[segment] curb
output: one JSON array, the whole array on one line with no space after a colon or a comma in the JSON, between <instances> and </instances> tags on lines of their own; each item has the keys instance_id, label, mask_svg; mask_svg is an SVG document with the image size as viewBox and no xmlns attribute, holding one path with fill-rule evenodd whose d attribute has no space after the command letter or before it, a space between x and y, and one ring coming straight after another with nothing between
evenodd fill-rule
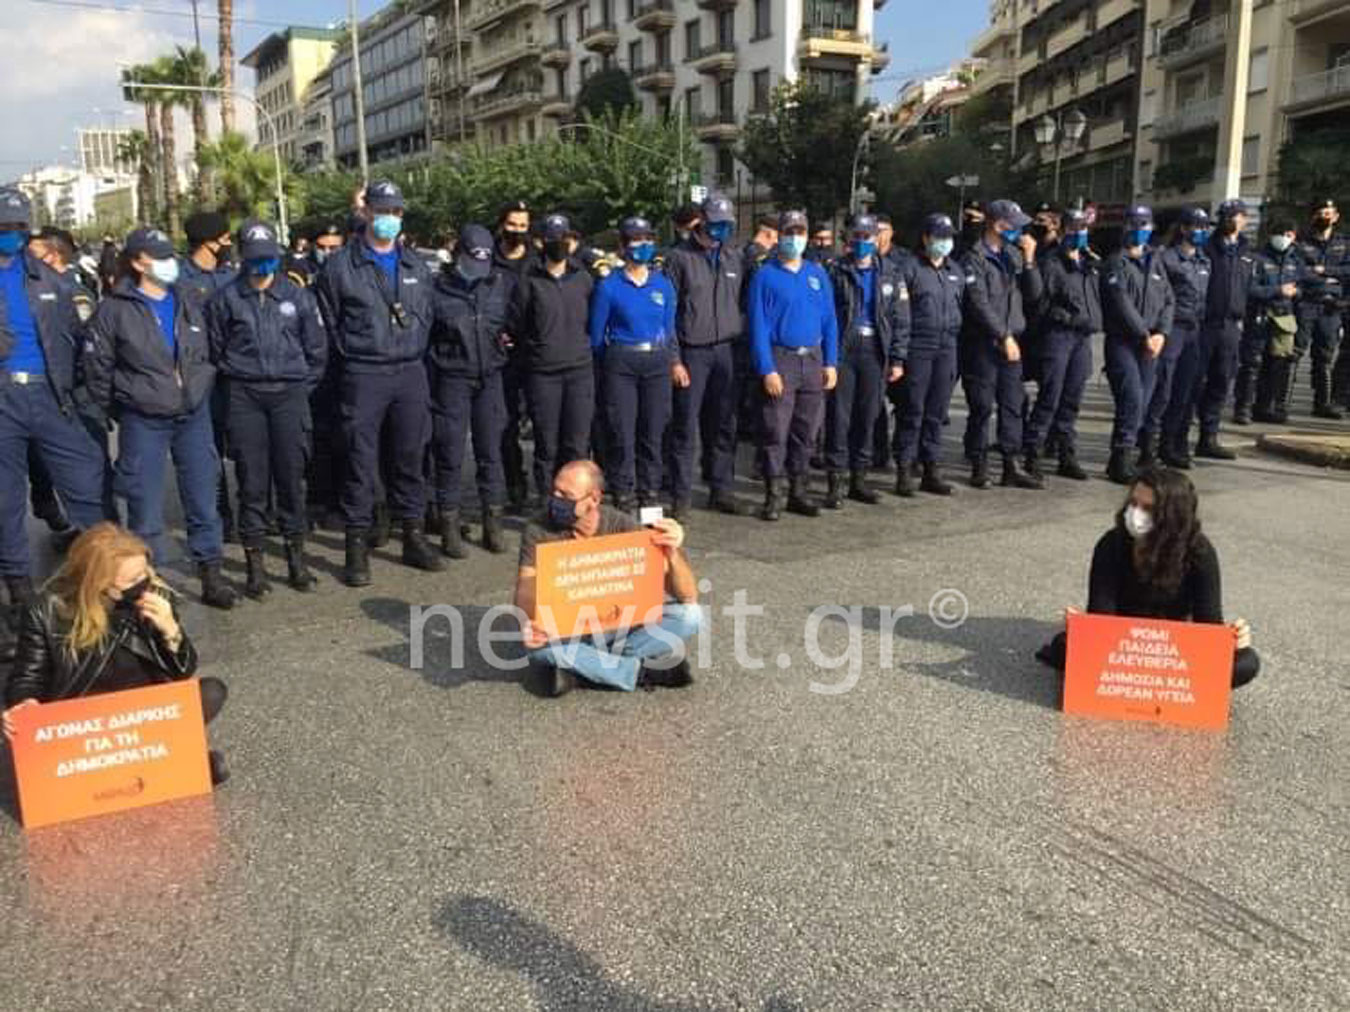
<instances>
[{"instance_id":1,"label":"curb","mask_svg":"<svg viewBox=\"0 0 1350 1012\"><path fill-rule=\"evenodd\" d=\"M1305 436L1291 435L1264 435L1257 438L1256 446L1265 452L1315 466L1350 470L1350 437Z\"/></svg>"}]
</instances>

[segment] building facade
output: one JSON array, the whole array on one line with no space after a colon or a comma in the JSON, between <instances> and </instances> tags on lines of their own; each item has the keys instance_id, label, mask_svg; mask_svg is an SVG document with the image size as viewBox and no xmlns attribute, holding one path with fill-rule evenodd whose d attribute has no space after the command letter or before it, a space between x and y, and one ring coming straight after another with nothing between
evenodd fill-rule
<instances>
[{"instance_id":1,"label":"building facade","mask_svg":"<svg viewBox=\"0 0 1350 1012\"><path fill-rule=\"evenodd\" d=\"M331 68L326 68L310 83L303 109L301 125L296 140L298 147L297 163L303 172L325 171L335 166L333 122Z\"/></svg>"},{"instance_id":2,"label":"building facade","mask_svg":"<svg viewBox=\"0 0 1350 1012\"><path fill-rule=\"evenodd\" d=\"M426 65L428 37L435 22L413 9L398 4L383 10L360 25L361 69L367 155L372 164L409 158L427 153L430 145ZM331 64L333 144L336 164L345 169L359 165L354 78L349 35L340 42Z\"/></svg>"},{"instance_id":3,"label":"building facade","mask_svg":"<svg viewBox=\"0 0 1350 1012\"><path fill-rule=\"evenodd\" d=\"M274 136L283 159L294 164L301 159L302 142L301 135L304 131L308 93L313 81L329 64L338 34L332 30L293 26L268 36L240 61L255 71L255 99L267 115L257 117L258 148L271 150Z\"/></svg>"},{"instance_id":4,"label":"building facade","mask_svg":"<svg viewBox=\"0 0 1350 1012\"><path fill-rule=\"evenodd\" d=\"M136 167L119 154L121 146L133 132L131 128L88 127L76 129L80 170L90 175L121 182L127 177L135 175Z\"/></svg>"},{"instance_id":5,"label":"building facade","mask_svg":"<svg viewBox=\"0 0 1350 1012\"><path fill-rule=\"evenodd\" d=\"M894 103L882 108L880 124L876 129L892 144L901 147L935 138L951 136L954 117L971 96L973 83L983 68L968 61L944 73L909 82L901 90Z\"/></svg>"}]
</instances>

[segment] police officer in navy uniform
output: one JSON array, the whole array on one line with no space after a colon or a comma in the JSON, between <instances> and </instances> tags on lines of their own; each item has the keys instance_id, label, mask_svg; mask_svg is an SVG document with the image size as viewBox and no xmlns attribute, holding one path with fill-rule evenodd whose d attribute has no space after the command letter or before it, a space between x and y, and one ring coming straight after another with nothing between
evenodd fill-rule
<instances>
[{"instance_id":1,"label":"police officer in navy uniform","mask_svg":"<svg viewBox=\"0 0 1350 1012\"><path fill-rule=\"evenodd\" d=\"M725 196L712 195L704 202L702 221L688 242L679 245L667 255L665 270L677 294L676 319L678 342L673 370L674 402L672 467L673 511L677 519L683 519L691 503L695 444L701 437L708 462L709 509L732 515L743 512L733 493L739 388L738 359L746 349L743 300L746 269L740 252L730 245L735 226L735 208Z\"/></svg>"},{"instance_id":2,"label":"police officer in navy uniform","mask_svg":"<svg viewBox=\"0 0 1350 1012\"><path fill-rule=\"evenodd\" d=\"M514 508L522 508L528 497L528 485L521 441L524 436L523 428L530 416L526 401L524 369L519 347L508 347L508 359L502 374L506 414L501 453L509 500ZM525 201L515 200L507 203L500 209L497 222L497 239L493 253L494 269L517 277L538 260L538 253L532 243L532 224L529 206Z\"/></svg>"},{"instance_id":3,"label":"police officer in navy uniform","mask_svg":"<svg viewBox=\"0 0 1350 1012\"><path fill-rule=\"evenodd\" d=\"M200 211L190 216L183 224L188 243L188 255L180 259L179 291L185 296L190 295L201 298L203 303L217 291L235 279L236 271L233 262L233 242L228 219L221 213L214 211Z\"/></svg>"},{"instance_id":4,"label":"police officer in navy uniform","mask_svg":"<svg viewBox=\"0 0 1350 1012\"><path fill-rule=\"evenodd\" d=\"M303 287L311 287L327 259L343 246L345 241L345 232L342 226L335 222L327 222L314 229L308 247L302 252L292 252L287 254L284 265L285 275L294 283Z\"/></svg>"},{"instance_id":5,"label":"police officer in navy uniform","mask_svg":"<svg viewBox=\"0 0 1350 1012\"><path fill-rule=\"evenodd\" d=\"M178 294L179 263L167 234L155 228L141 228L128 235L122 254L122 278L100 305L90 325L83 360L93 403L118 423L118 449L114 481L116 493L126 500L128 528L148 543L158 560L164 560L164 484L166 467L171 456L184 515L189 553L201 581L203 602L226 610L235 604L235 591L222 575L223 533L216 502L220 467L214 440L210 401L215 379L202 303L195 296Z\"/></svg>"},{"instance_id":6,"label":"police officer in navy uniform","mask_svg":"<svg viewBox=\"0 0 1350 1012\"><path fill-rule=\"evenodd\" d=\"M439 572L443 563L424 535L425 492L424 459L431 432L430 391L424 362L432 317L432 276L421 259L398 243L405 203L399 187L385 180L372 183L365 192L363 233L328 260L315 287L333 348L341 363L340 402L347 464L342 503L347 538L343 582L358 587L370 584L369 543L382 454L388 454L386 475L391 517L401 523L404 565Z\"/></svg>"},{"instance_id":7,"label":"police officer in navy uniform","mask_svg":"<svg viewBox=\"0 0 1350 1012\"><path fill-rule=\"evenodd\" d=\"M1342 328L1350 283L1350 239L1336 230L1339 212L1334 200L1319 201L1313 208L1311 222L1298 246L1305 264L1304 293L1297 306L1299 326L1297 352L1300 358L1311 349L1311 378L1314 417L1337 420L1345 416L1332 397L1333 370L1339 347L1345 357Z\"/></svg>"},{"instance_id":8,"label":"police officer in navy uniform","mask_svg":"<svg viewBox=\"0 0 1350 1012\"><path fill-rule=\"evenodd\" d=\"M760 456L766 491L760 517L767 521L779 520L783 503L783 483L787 476L787 510L807 517L819 516L819 508L808 496L808 467L823 415L823 398L837 383L838 329L831 283L824 269L805 258L808 220L804 211L790 210L780 214L778 253L755 272L747 294L748 324L752 365L761 382L761 415Z\"/></svg>"},{"instance_id":9,"label":"police officer in navy uniform","mask_svg":"<svg viewBox=\"0 0 1350 1012\"><path fill-rule=\"evenodd\" d=\"M1156 448L1158 458L1165 466L1185 470L1191 466L1186 430L1193 405L1193 388L1196 381L1200 334L1205 316L1211 267L1207 251L1210 233L1210 217L1202 207L1190 207L1183 210L1171 242L1162 252L1161 261L1174 293L1173 327L1157 365L1154 390L1147 413L1141 443L1141 467L1152 463L1150 451Z\"/></svg>"},{"instance_id":10,"label":"police officer in navy uniform","mask_svg":"<svg viewBox=\"0 0 1350 1012\"><path fill-rule=\"evenodd\" d=\"M1302 294L1305 266L1296 242L1297 230L1293 220L1278 218L1272 221L1266 245L1258 252L1249 292L1249 313L1240 350L1239 370L1235 386L1234 424L1246 424L1253 420L1282 424L1287 421L1287 407L1293 381L1298 330L1296 307Z\"/></svg>"},{"instance_id":11,"label":"police officer in navy uniform","mask_svg":"<svg viewBox=\"0 0 1350 1012\"><path fill-rule=\"evenodd\" d=\"M1079 209L1068 209L1062 217L1063 232L1052 250L1040 260L1045 289L1039 316L1038 393L1024 429L1025 468L1030 475L1041 476L1040 455L1047 441L1054 443L1058 457L1058 475L1074 480L1086 480L1088 476L1077 460L1077 420L1085 388L1092 373L1092 336L1103 329L1100 263L1091 250L1087 215Z\"/></svg>"},{"instance_id":12,"label":"police officer in navy uniform","mask_svg":"<svg viewBox=\"0 0 1350 1012\"><path fill-rule=\"evenodd\" d=\"M17 189L0 188L0 569L12 607L19 608L32 598L28 539L25 532L29 449L35 448L75 527L87 528L104 519L103 478L105 467L103 452L76 415L77 354L80 326L70 284L25 248L32 214L28 198Z\"/></svg>"},{"instance_id":13,"label":"police officer in navy uniform","mask_svg":"<svg viewBox=\"0 0 1350 1012\"><path fill-rule=\"evenodd\" d=\"M505 551L502 515L507 490L501 450L507 416L503 380L508 355L505 336L507 316L519 276L514 269L502 269L494 259L492 236L484 226L469 223L460 233L454 260L437 276L434 288L435 313L430 346L434 455L442 553L452 558L464 558L460 506L465 445L471 434L476 467L476 482L482 513L483 546L492 553Z\"/></svg>"},{"instance_id":14,"label":"police officer in navy uniform","mask_svg":"<svg viewBox=\"0 0 1350 1012\"><path fill-rule=\"evenodd\" d=\"M834 510L843 506L843 473L848 472L848 498L867 504L877 504L880 496L866 484L866 473L872 462L876 419L882 408L890 356L900 353L892 363L903 367L910 325L910 295L896 262L882 257L877 246L878 221L871 214L859 214L850 225L847 250L830 268L837 320L841 341L837 382L826 403L826 442L827 492L823 505Z\"/></svg>"},{"instance_id":15,"label":"police officer in navy uniform","mask_svg":"<svg viewBox=\"0 0 1350 1012\"><path fill-rule=\"evenodd\" d=\"M677 361L676 290L668 277L650 266L656 250L654 229L647 219L635 216L623 219L618 229L624 266L597 283L591 298L588 328L591 348L601 365L604 379L604 404L608 434L607 481L617 509L630 512L634 507L656 505L662 484L662 440L670 418L673 364Z\"/></svg>"},{"instance_id":16,"label":"police officer in navy uniform","mask_svg":"<svg viewBox=\"0 0 1350 1012\"><path fill-rule=\"evenodd\" d=\"M256 221L240 227L238 241L242 264L239 276L208 301L206 313L212 356L220 377L228 382L226 422L236 461L241 503L239 528L247 565L246 595L258 600L270 592L263 551L269 493L275 488L278 526L285 540L289 586L299 591L310 591L316 582L303 557L306 526L305 473L312 429L309 395L324 373L328 338L312 294L282 274L282 249L272 226Z\"/></svg>"},{"instance_id":17,"label":"police officer in navy uniform","mask_svg":"<svg viewBox=\"0 0 1350 1012\"><path fill-rule=\"evenodd\" d=\"M1135 205L1126 214L1122 249L1108 258L1103 270L1101 286L1106 370L1115 403L1107 477L1119 484L1131 484L1137 476L1134 448L1152 393L1156 367L1172 328L1175 299L1158 251L1150 247L1153 229L1152 209L1144 205Z\"/></svg>"},{"instance_id":18,"label":"police officer in navy uniform","mask_svg":"<svg viewBox=\"0 0 1350 1012\"><path fill-rule=\"evenodd\" d=\"M972 487L989 488L988 451L988 423L997 405L997 441L1003 460L1001 485L1033 489L1043 488L1042 480L1021 470L1018 459L1023 447L1022 417L1025 397L1023 382L1020 340L1044 290L1036 259L1036 242L1024 230L1031 220L1011 199L990 202L985 217L985 231L979 242L966 252L963 263L969 279L961 345L962 381L969 410L964 441L965 455L970 462Z\"/></svg>"}]
</instances>

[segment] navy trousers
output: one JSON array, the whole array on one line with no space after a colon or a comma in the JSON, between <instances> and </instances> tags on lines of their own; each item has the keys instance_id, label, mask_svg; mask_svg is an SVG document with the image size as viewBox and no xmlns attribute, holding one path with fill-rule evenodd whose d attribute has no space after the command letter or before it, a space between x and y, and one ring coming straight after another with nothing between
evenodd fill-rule
<instances>
[{"instance_id":1,"label":"navy trousers","mask_svg":"<svg viewBox=\"0 0 1350 1012\"><path fill-rule=\"evenodd\" d=\"M555 473L563 464L588 457L591 425L595 408L595 383L593 366L588 363L571 369L554 372L528 374L525 387L532 418L534 441L533 466L536 488L541 496L549 493Z\"/></svg>"},{"instance_id":2,"label":"navy trousers","mask_svg":"<svg viewBox=\"0 0 1350 1012\"><path fill-rule=\"evenodd\" d=\"M894 459L898 467L905 467L917 460L923 463L936 463L940 458L942 429L947 424L950 402L958 371L956 346L930 350L915 350L912 346L898 390L897 418L892 447Z\"/></svg>"},{"instance_id":3,"label":"navy trousers","mask_svg":"<svg viewBox=\"0 0 1350 1012\"><path fill-rule=\"evenodd\" d=\"M885 383L885 356L878 344L879 338L874 335L865 337L851 335L846 341L837 372L837 385L826 398L826 463L829 471L834 472L866 470L871 465L876 419L883 398Z\"/></svg>"},{"instance_id":4,"label":"navy trousers","mask_svg":"<svg viewBox=\"0 0 1350 1012\"><path fill-rule=\"evenodd\" d=\"M739 391L734 345L731 341L715 345L683 348L682 358L690 377L690 386L673 390L672 451L671 457L673 498L677 502L688 502L691 496L696 441L702 443L705 476L711 492L729 491L733 485Z\"/></svg>"},{"instance_id":5,"label":"navy trousers","mask_svg":"<svg viewBox=\"0 0 1350 1012\"><path fill-rule=\"evenodd\" d=\"M760 389L761 409L760 454L764 478L799 477L806 474L820 428L824 404L823 371L821 353L817 346L804 355L776 346L773 350L776 371L783 380L783 394L777 398L770 397Z\"/></svg>"},{"instance_id":6,"label":"navy trousers","mask_svg":"<svg viewBox=\"0 0 1350 1012\"><path fill-rule=\"evenodd\" d=\"M526 487L524 453L521 444L521 424L526 415L526 377L517 357L513 352L502 372L503 396L505 408L505 418L501 441L501 459L508 484L523 497ZM539 489L540 494L546 494L549 489Z\"/></svg>"},{"instance_id":7,"label":"navy trousers","mask_svg":"<svg viewBox=\"0 0 1350 1012\"><path fill-rule=\"evenodd\" d=\"M972 461L986 454L989 446L988 423L997 405L997 441L1000 452L1006 456L1016 455L1023 447L1023 410L1025 398L1021 362L1009 362L1001 349L983 339L969 344L962 352L962 383L969 410L964 440L965 456Z\"/></svg>"},{"instance_id":8,"label":"navy trousers","mask_svg":"<svg viewBox=\"0 0 1350 1012\"><path fill-rule=\"evenodd\" d=\"M219 464L208 397L190 413L173 417L152 417L124 408L119 418L118 447L114 485L116 493L126 501L128 528L148 543L157 561L165 559L164 512L166 465L172 460L185 522L189 555L195 564L219 562L223 553L223 529L217 506Z\"/></svg>"},{"instance_id":9,"label":"navy trousers","mask_svg":"<svg viewBox=\"0 0 1350 1012\"><path fill-rule=\"evenodd\" d=\"M14 383L6 373L0 372L0 577L25 577L29 575L29 549L25 526L28 513L28 453L35 448L74 525L85 529L104 519L103 487L106 464L103 452L74 412L64 414L46 378L25 384Z\"/></svg>"},{"instance_id":10,"label":"navy trousers","mask_svg":"<svg viewBox=\"0 0 1350 1012\"><path fill-rule=\"evenodd\" d=\"M1200 329L1194 328L1180 346L1174 372L1169 400L1163 418L1163 441L1166 446L1180 449L1188 445L1190 427L1197 414L1199 393L1203 378L1201 374L1202 357Z\"/></svg>"},{"instance_id":11,"label":"navy trousers","mask_svg":"<svg viewBox=\"0 0 1350 1012\"><path fill-rule=\"evenodd\" d=\"M1062 456L1076 453L1077 437L1076 424L1085 389L1093 370L1091 338L1089 334L1070 330L1050 330L1041 341L1038 392L1025 429L1023 446L1028 454L1039 454L1048 436L1052 436Z\"/></svg>"},{"instance_id":12,"label":"navy trousers","mask_svg":"<svg viewBox=\"0 0 1350 1012\"><path fill-rule=\"evenodd\" d=\"M480 379L441 372L432 368L432 410L435 468L436 502L445 510L457 510L461 503L462 473L466 444L471 435L476 466L476 482L480 503L489 506L502 506L505 500L506 484L501 451L507 416L502 373L498 371L488 373Z\"/></svg>"},{"instance_id":13,"label":"navy trousers","mask_svg":"<svg viewBox=\"0 0 1350 1012\"><path fill-rule=\"evenodd\" d=\"M1149 356L1140 342L1107 335L1105 342L1106 369L1115 404L1111 442L1112 451L1133 449L1142 425L1145 411L1153 392L1157 359Z\"/></svg>"},{"instance_id":14,"label":"navy trousers","mask_svg":"<svg viewBox=\"0 0 1350 1012\"><path fill-rule=\"evenodd\" d=\"M1183 358L1187 359L1188 382L1193 382L1195 349L1198 339L1198 332L1194 323L1187 321L1177 321L1168 337L1162 353L1156 363L1153 391L1146 410L1141 435L1153 437L1167 430L1165 423L1173 399L1182 395L1179 382Z\"/></svg>"},{"instance_id":15,"label":"navy trousers","mask_svg":"<svg viewBox=\"0 0 1350 1012\"><path fill-rule=\"evenodd\" d=\"M1197 364L1197 378L1194 397L1202 437L1216 437L1219 430L1221 414L1230 393L1238 364L1239 346L1242 339L1242 321L1229 320L1206 324L1201 331Z\"/></svg>"},{"instance_id":16,"label":"navy trousers","mask_svg":"<svg viewBox=\"0 0 1350 1012\"><path fill-rule=\"evenodd\" d=\"M286 538L301 537L307 532L305 478L311 444L312 425L307 384L299 382L248 383L236 379L229 382L226 415L230 448L234 458L239 489L240 511L238 528L241 542L248 547L260 546L267 529L269 495L275 488L277 526Z\"/></svg>"},{"instance_id":17,"label":"navy trousers","mask_svg":"<svg viewBox=\"0 0 1350 1012\"><path fill-rule=\"evenodd\" d=\"M639 351L618 343L607 346L603 356L605 407L609 440L605 465L607 484L616 494L627 495L637 491L646 496L654 496L662 487L662 442L670 418L672 401L671 362L669 348L661 347L651 351Z\"/></svg>"},{"instance_id":18,"label":"navy trousers","mask_svg":"<svg viewBox=\"0 0 1350 1012\"><path fill-rule=\"evenodd\" d=\"M423 467L431 430L429 383L425 366L419 361L392 366L360 370L344 369L340 389L340 407L343 435L348 457L341 504L347 528L366 529L372 525L374 505L383 472L391 520L422 520L425 510L425 479ZM382 455L386 466L381 471Z\"/></svg>"}]
</instances>

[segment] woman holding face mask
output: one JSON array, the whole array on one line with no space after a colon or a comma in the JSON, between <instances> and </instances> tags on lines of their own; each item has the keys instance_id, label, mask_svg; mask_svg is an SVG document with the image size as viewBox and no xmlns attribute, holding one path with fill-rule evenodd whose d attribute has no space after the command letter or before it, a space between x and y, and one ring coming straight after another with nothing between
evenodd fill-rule
<instances>
[{"instance_id":1,"label":"woman holding face mask","mask_svg":"<svg viewBox=\"0 0 1350 1012\"><path fill-rule=\"evenodd\" d=\"M1185 474L1169 469L1150 469L1141 473L1132 485L1114 526L1099 539L1092 558L1087 613L1224 625L1219 561L1214 547L1201 530L1195 488ZM1254 679L1260 671L1260 658L1252 647L1251 633L1246 621L1240 618L1229 624L1236 641L1231 685L1236 688ZM1067 636L1062 632L1036 654L1039 660L1062 671L1066 661Z\"/></svg>"},{"instance_id":2,"label":"woman holding face mask","mask_svg":"<svg viewBox=\"0 0 1350 1012\"><path fill-rule=\"evenodd\" d=\"M42 704L186 679L195 673L198 661L196 650L180 624L171 600L171 591L150 565L149 549L142 540L111 523L101 523L84 532L72 545L60 570L22 616L14 666L5 689L4 734L13 737L15 711ZM208 676L200 681L204 718L209 722L221 711L227 696L225 684ZM212 783L222 784L229 776L220 752L209 752Z\"/></svg>"}]
</instances>

